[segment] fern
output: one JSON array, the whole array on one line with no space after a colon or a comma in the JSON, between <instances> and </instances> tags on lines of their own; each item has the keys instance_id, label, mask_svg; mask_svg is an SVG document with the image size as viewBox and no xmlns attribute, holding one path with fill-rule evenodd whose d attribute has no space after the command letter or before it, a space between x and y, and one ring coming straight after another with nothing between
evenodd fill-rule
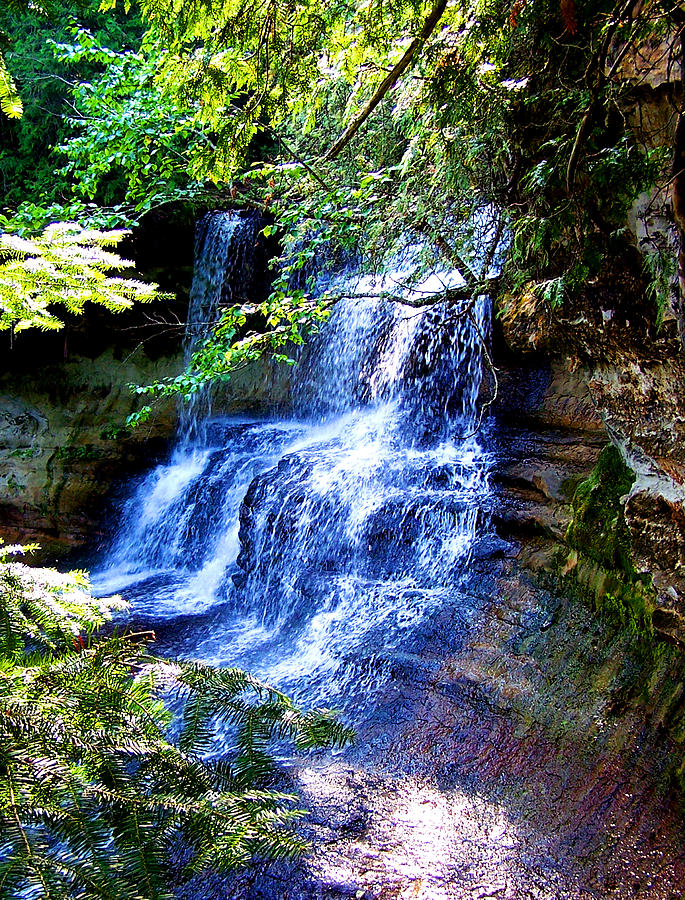
<instances>
[{"instance_id":1,"label":"fern","mask_svg":"<svg viewBox=\"0 0 685 900\"><path fill-rule=\"evenodd\" d=\"M20 118L23 112L23 106L19 96L13 79L8 69L4 58L0 54L0 112L9 118L15 119Z\"/></svg>"}]
</instances>

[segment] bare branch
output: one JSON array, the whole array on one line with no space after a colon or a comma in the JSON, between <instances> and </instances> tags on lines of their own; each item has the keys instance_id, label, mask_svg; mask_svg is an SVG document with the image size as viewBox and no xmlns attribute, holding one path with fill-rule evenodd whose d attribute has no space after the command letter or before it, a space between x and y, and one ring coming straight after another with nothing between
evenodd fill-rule
<instances>
[{"instance_id":1,"label":"bare branch","mask_svg":"<svg viewBox=\"0 0 685 900\"><path fill-rule=\"evenodd\" d=\"M594 83L591 88L591 98L577 131L567 166L566 177L566 185L567 193L571 194L574 188L576 171L579 163L582 146L601 106L598 95L601 88L615 73L630 44L629 40L612 66L610 73L606 73L606 61L616 32L622 20L628 17L633 18L633 14L640 0L627 0L618 11L607 29L603 42L591 61L585 74L588 80L594 71L595 77Z\"/></svg>"},{"instance_id":2,"label":"bare branch","mask_svg":"<svg viewBox=\"0 0 685 900\"><path fill-rule=\"evenodd\" d=\"M469 283L462 286L451 288L446 288L442 291L430 293L420 297L411 297L387 291L371 292L357 292L351 291L323 297L326 302L333 304L348 299L381 299L411 308L422 309L442 303L452 304L465 303L464 308L457 312L457 316L466 315L475 302L478 296L491 294L497 290L500 282L500 278L491 278Z\"/></svg>"},{"instance_id":3,"label":"bare branch","mask_svg":"<svg viewBox=\"0 0 685 900\"><path fill-rule=\"evenodd\" d=\"M499 390L499 382L496 368L489 349L487 341L473 314L472 309L469 309L467 315L478 337L487 367L493 378L493 387L491 397L481 406L477 422L472 431L463 436L465 440L473 436L480 430L486 410L490 408L495 402L498 396Z\"/></svg>"}]
</instances>

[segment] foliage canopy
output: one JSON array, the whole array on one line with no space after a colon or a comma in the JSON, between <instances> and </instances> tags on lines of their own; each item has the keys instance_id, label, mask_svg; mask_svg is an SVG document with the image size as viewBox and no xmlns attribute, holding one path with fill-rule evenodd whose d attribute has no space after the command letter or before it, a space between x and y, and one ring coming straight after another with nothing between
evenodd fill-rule
<instances>
[{"instance_id":1,"label":"foliage canopy","mask_svg":"<svg viewBox=\"0 0 685 900\"><path fill-rule=\"evenodd\" d=\"M96 61L86 58L67 66L56 57L54 43L71 41L77 28L85 28L99 41L116 50L133 49L139 45L143 29L139 16L122 11L100 12L96 0L44 0L40 3L29 3L22 0L0 4L0 29L5 37L0 43L6 65L11 72L23 110L20 118L6 119L0 115L0 180L3 207L14 212L20 206L25 206L24 218L28 220L31 207L48 208L54 204L72 206L72 182L57 172L60 161L55 149L67 137L68 117L73 114L71 92L80 81L87 82L98 74L99 65ZM71 222L79 213L77 206L60 217ZM39 221L38 230L58 218L54 214ZM108 227L117 227L122 223L116 222Z\"/></svg>"},{"instance_id":2,"label":"foliage canopy","mask_svg":"<svg viewBox=\"0 0 685 900\"><path fill-rule=\"evenodd\" d=\"M68 135L61 141L62 173L74 178L76 195L119 208L121 217L137 215L173 195L199 197L211 182L218 186L218 201L270 210L285 237L286 265L299 265L288 250L312 241L353 248L367 266L379 266L388 252L421 241L470 278L479 279L484 243L507 233L500 247L504 267L498 291L532 289L546 303L557 304L600 272L608 259L626 246L626 214L636 196L666 173L668 150L641 146L628 118L636 83L622 74L621 61L643 43L670 37L680 25L678 4L629 0L435 0L301 2L278 0L256 6L237 0L142 0L141 9L149 30L136 49L116 50L82 28L56 47L57 58L68 67L89 65L97 77L75 82Z\"/></svg>"},{"instance_id":3,"label":"foliage canopy","mask_svg":"<svg viewBox=\"0 0 685 900\"><path fill-rule=\"evenodd\" d=\"M226 186L230 204L257 207L273 218L284 249L273 296L261 310L264 336L274 315L289 323L298 337L322 318L312 279L302 277L323 247L354 253L360 266L379 270L392 255L419 244L424 248L424 270L456 266L467 281L465 296L426 298L464 303L476 292L530 296L547 316L594 281L607 278L625 254L643 253L646 283L663 307L672 288L672 262L649 246L637 247L627 225L629 210L639 194L669 181L672 148L641 143L631 117L641 78L626 75L622 64L643 45L663 43L662 54L673 53L683 16L678 3L629 0L459 0L319 3L269 2L256 7L238 0L142 0L143 15L165 46L156 78L162 90L194 115L196 127L208 136L192 159L192 174ZM218 370L207 357L200 366L210 378L230 371L234 323L240 312L233 310L218 333L222 354ZM496 281L489 278L493 261L501 271ZM238 366L244 358L239 346L233 359ZM258 147L262 160L250 163ZM278 355L282 348L265 341Z\"/></svg>"}]
</instances>

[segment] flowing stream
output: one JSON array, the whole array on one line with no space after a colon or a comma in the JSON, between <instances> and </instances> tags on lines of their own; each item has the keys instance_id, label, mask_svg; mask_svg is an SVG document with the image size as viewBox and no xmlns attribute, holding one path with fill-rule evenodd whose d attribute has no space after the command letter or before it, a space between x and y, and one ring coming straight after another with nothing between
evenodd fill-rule
<instances>
[{"instance_id":1,"label":"flowing stream","mask_svg":"<svg viewBox=\"0 0 685 900\"><path fill-rule=\"evenodd\" d=\"M342 301L292 371L292 415L280 419L212 416L207 398L184 411L175 448L167 461L149 471L131 487L115 537L96 569L93 580L99 593L121 592L130 602L132 620L155 628L160 652L247 668L306 702L332 705L351 714L372 710L398 658L415 650L425 624L448 605L463 601L462 587L483 522L483 501L488 491L488 455L474 429L482 377L481 336L488 331L488 308L479 300L471 317L458 317L447 305L417 309L377 299L356 297ZM186 345L191 351L217 316L220 304L249 294L252 279L250 246L256 232L255 222L227 212L209 215L199 229ZM350 292L363 290L363 283L348 272L339 278Z\"/></svg>"}]
</instances>

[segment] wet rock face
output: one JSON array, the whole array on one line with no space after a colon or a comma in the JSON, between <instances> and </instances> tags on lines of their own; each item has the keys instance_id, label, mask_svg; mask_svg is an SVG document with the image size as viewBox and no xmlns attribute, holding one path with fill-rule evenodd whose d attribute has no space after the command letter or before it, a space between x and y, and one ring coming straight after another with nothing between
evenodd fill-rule
<instances>
[{"instance_id":1,"label":"wet rock face","mask_svg":"<svg viewBox=\"0 0 685 900\"><path fill-rule=\"evenodd\" d=\"M140 398L131 392L129 384L148 384L183 370L182 355L151 360L140 350L120 358L110 349L93 359L78 356L30 375L0 377L0 535L7 541L38 542L50 557L93 542L106 524L98 524L103 502L115 483L132 472L152 464L167 448L177 429L178 407L174 397L156 405L152 420L132 430L124 428L126 417L141 406ZM215 399L215 410L228 412L270 410L287 404L289 367L281 366L277 373L273 362L240 371Z\"/></svg>"},{"instance_id":2,"label":"wet rock face","mask_svg":"<svg viewBox=\"0 0 685 900\"><path fill-rule=\"evenodd\" d=\"M625 507L625 516L631 539L631 547L635 564L638 569L651 575L657 604L652 613L652 622L655 632L685 650L685 507L682 502L667 499L661 494L648 489L636 491L628 497Z\"/></svg>"},{"instance_id":3,"label":"wet rock face","mask_svg":"<svg viewBox=\"0 0 685 900\"><path fill-rule=\"evenodd\" d=\"M685 393L682 386L685 382L685 357L679 352L662 361L657 361L634 354L627 354L622 358L620 366L594 368L588 380L590 394L610 433L621 439L629 441L633 448L648 457L667 476L682 485L685 480Z\"/></svg>"},{"instance_id":4,"label":"wet rock face","mask_svg":"<svg viewBox=\"0 0 685 900\"><path fill-rule=\"evenodd\" d=\"M48 421L39 411L20 400L5 396L0 398L0 444L4 447L11 450L18 450L34 443L48 431Z\"/></svg>"},{"instance_id":5,"label":"wet rock face","mask_svg":"<svg viewBox=\"0 0 685 900\"><path fill-rule=\"evenodd\" d=\"M547 371L539 364L499 372L505 402L497 406L497 462L492 477L495 488L491 518L501 538L519 543L519 558L531 568L573 580L610 619L615 616L636 628L647 645L657 636L685 649L685 497L678 458L683 446L678 436L681 398L676 378L666 365L653 363L647 372L636 363L625 371L607 366L596 372L559 359ZM656 383L662 374L669 386L662 405ZM600 378L606 388L601 394L597 387ZM673 455L656 455L672 448Z\"/></svg>"},{"instance_id":6,"label":"wet rock face","mask_svg":"<svg viewBox=\"0 0 685 900\"><path fill-rule=\"evenodd\" d=\"M126 416L136 409L136 399L127 386L131 383L146 383L173 372L179 361L166 359L154 363L139 353L137 359L116 359L110 350L94 359L75 358L60 365L51 365L29 377L4 376L0 385L0 530L5 540L39 543L48 554L65 551L93 539L93 514L116 477L160 452L175 426L175 409L170 403L153 424L128 433L124 427Z\"/></svg>"},{"instance_id":7,"label":"wet rock face","mask_svg":"<svg viewBox=\"0 0 685 900\"><path fill-rule=\"evenodd\" d=\"M563 542L572 518L571 501L576 487L592 470L608 438L588 392L586 372L565 359L545 365L539 362L527 368L523 366L500 368L500 399L494 407L496 462L492 477L496 490L491 513L498 532L505 538L530 540L543 537L554 545Z\"/></svg>"},{"instance_id":8,"label":"wet rock face","mask_svg":"<svg viewBox=\"0 0 685 900\"><path fill-rule=\"evenodd\" d=\"M525 358L514 360L503 360L498 370L499 390L493 409L498 421L511 425L523 424L530 429L566 429L586 433L603 431L603 424L588 388L588 372L574 360L566 358L537 360L525 365Z\"/></svg>"},{"instance_id":9,"label":"wet rock face","mask_svg":"<svg viewBox=\"0 0 685 900\"><path fill-rule=\"evenodd\" d=\"M670 301L658 309L645 274L641 254L657 247L677 261L682 237L676 227L674 181L665 174L663 187L637 197L627 223L631 234L622 251L606 255L603 272L555 309L530 293L500 299L500 320L506 344L521 356L541 354L558 369L570 366L581 378L596 417L628 467L635 473L635 483L621 501L620 519L627 523L630 554L637 572L654 582L659 621L669 622L669 635L674 633L673 623L685 607L683 564L685 557L685 531L681 525L685 505L685 355L683 351L684 315L675 297L683 290L673 275ZM682 96L680 65L667 37L660 36L627 53L614 77L631 85L631 106L623 110L639 144L648 149L667 148L672 156L677 137L677 110L674 101ZM550 392L558 399L564 392L563 381ZM563 505L557 509L556 518L564 520ZM571 427L585 427L576 419L567 423Z\"/></svg>"},{"instance_id":10,"label":"wet rock face","mask_svg":"<svg viewBox=\"0 0 685 900\"><path fill-rule=\"evenodd\" d=\"M634 484L623 492L621 516L627 524L629 536L628 550L636 570L653 581L659 607L680 610L685 608L685 423L685 360L678 342L670 342L671 352L658 362L650 355L626 351L619 364L595 366L588 375L589 393L606 429L607 435L627 465L635 474Z\"/></svg>"},{"instance_id":11,"label":"wet rock face","mask_svg":"<svg viewBox=\"0 0 685 900\"><path fill-rule=\"evenodd\" d=\"M636 569L653 580L658 607L680 611L685 610L685 394L682 387L685 382L685 360L678 344L671 342L672 352L659 361L632 353L625 353L622 366L602 366L595 368L588 381L591 396L604 422L609 436L627 464L636 474L635 483L623 498L623 514L629 530L631 555ZM668 636L673 637L675 631L669 626ZM685 649L685 630L680 633Z\"/></svg>"},{"instance_id":12,"label":"wet rock face","mask_svg":"<svg viewBox=\"0 0 685 900\"><path fill-rule=\"evenodd\" d=\"M627 522L627 545L624 552L639 575L654 582L656 608L680 615L685 607L685 582L682 575L685 558L685 396L685 357L675 314L670 310L658 328L656 310L646 298L645 283L635 270L629 254L623 270L617 277L589 286L585 293L557 311L543 309L534 298L511 300L502 317L505 339L518 351L543 350L557 372L537 406L527 414L537 428L547 422L588 430L598 426L634 474L634 484L621 491L619 507L606 523L595 522L599 542L603 531ZM538 460L535 471L524 467L520 472L548 510L546 517L550 529L562 540L568 509L559 493L559 471L550 474L550 466ZM584 548L576 548L601 565L615 565L595 558L592 535L587 533ZM593 412L584 427L578 399L584 391ZM574 387L574 399L568 398L569 377L581 379ZM615 479L610 471L604 474L610 489ZM672 638L675 632L671 615L667 637ZM570 416L559 416L560 409L568 409Z\"/></svg>"}]
</instances>

